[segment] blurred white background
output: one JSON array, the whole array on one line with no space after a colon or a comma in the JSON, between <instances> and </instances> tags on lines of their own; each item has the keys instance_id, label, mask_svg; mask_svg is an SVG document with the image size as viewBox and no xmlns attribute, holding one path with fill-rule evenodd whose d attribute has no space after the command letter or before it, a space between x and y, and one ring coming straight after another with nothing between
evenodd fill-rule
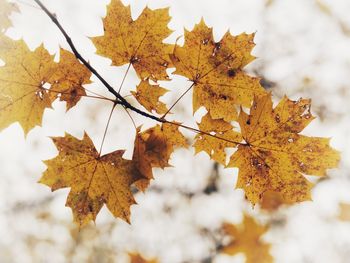
<instances>
[{"instance_id":1,"label":"blurred white background","mask_svg":"<svg viewBox=\"0 0 350 263\"><path fill-rule=\"evenodd\" d=\"M155 170L156 178L147 191L136 195L137 205L132 207L131 225L115 218L104 207L95 224L80 231L72 222L71 210L64 206L68 189L51 192L49 188L37 183L46 166L41 161L55 157L57 151L48 136L63 136L65 131L81 139L84 129L92 138L96 146L100 145L111 105L84 97L75 108L65 113L65 103L55 101L52 109L46 110L42 127L33 129L25 139L19 124L14 124L0 133L0 262L128 262L127 252L136 251L165 263L196 262L244 262L244 255L232 257L216 253L219 227L223 221L239 223L244 212L254 215L259 222L270 224L270 230L263 239L272 244L271 253L277 262L286 263L337 263L350 261L350 222L338 221L339 202L350 203L350 114L350 16L350 0L269 0L201 0L132 0L122 2L131 5L134 20L147 4L152 9L169 6L172 19L169 25L174 32L167 40L172 42L183 33L183 28L192 29L202 16L208 25L214 28L214 33L217 40L229 29L233 34L256 32L256 47L252 53L258 58L245 69L251 74L263 77L265 85L273 94L276 101L285 94L293 99L301 97L313 98L313 113L318 117L303 133L314 136L332 137L331 145L342 152L342 160L339 169L329 170L329 176L316 185L313 192L313 201L282 208L272 214L265 213L257 207L253 208L244 201L243 191L234 189L238 170L217 168L204 152L194 156L194 149L178 150L171 160L174 168ZM89 37L102 35L102 18L106 13L107 0L42 0L49 9L55 13L83 56L89 60L113 86L118 86L127 67L110 67L110 60L94 55L95 49ZM13 26L6 33L15 39L23 38L33 50L43 42L50 53L57 53L59 46L69 49L62 35L44 13L30 0L17 0L21 13L12 13ZM113 116L104 147L105 153L118 149L127 149L127 157L131 157L135 130L126 113L119 108ZM169 104L189 86L186 79L173 75L173 81L160 83L171 91L162 99ZM177 105L172 118L190 125L195 125L190 106L191 94ZM124 95L139 82L132 70L126 79ZM108 95L101 84L97 81L86 87L101 94ZM143 123L146 128L154 123L133 115L139 125ZM183 131L192 139L193 134Z\"/></svg>"}]
</instances>

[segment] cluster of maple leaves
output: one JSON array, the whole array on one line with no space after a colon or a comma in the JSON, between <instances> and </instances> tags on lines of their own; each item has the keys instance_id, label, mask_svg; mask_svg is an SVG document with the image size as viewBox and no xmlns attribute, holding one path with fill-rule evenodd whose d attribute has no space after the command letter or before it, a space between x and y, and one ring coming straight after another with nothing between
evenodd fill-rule
<instances>
[{"instance_id":1,"label":"cluster of maple leaves","mask_svg":"<svg viewBox=\"0 0 350 263\"><path fill-rule=\"evenodd\" d=\"M112 0L103 19L104 35L91 38L97 50L97 54L110 58L114 66L128 65L133 67L141 81L132 94L145 111L138 108L137 112L147 117L152 116L159 124L146 130L137 129L132 160L123 159L124 150L118 150L102 156L86 133L81 140L68 134L53 139L59 152L58 156L45 162L47 169L39 181L54 190L70 187L66 205L72 208L75 221L83 226L95 218L105 203L113 215L129 222L131 205L135 204L132 186L144 191L153 177L152 168L156 167L163 168L168 167L170 157L176 148L188 146L186 139L180 132L179 127L190 129L196 133L193 146L196 153L204 151L215 161L227 167L235 167L239 169L237 188L242 188L248 200L253 204L260 203L267 193L275 193L287 204L311 199L310 192L312 185L303 175L324 176L327 169L336 167L339 161L339 153L330 147L328 138L307 137L299 133L314 119L310 111L310 100L304 99L293 101L285 97L274 107L271 96L260 84L260 79L246 74L243 68L255 58L250 54L254 46L254 34L242 34L234 36L227 32L218 43L214 41L212 29L202 21L191 31L185 31L183 46L167 44L162 41L173 32L166 26L170 20L167 9L145 9L135 21L131 18L130 8L125 6L118 0ZM0 0L0 59L5 63L0 68L0 130L18 121L26 134L34 127L41 124L44 110L51 107L52 102L57 99L65 101L68 110L76 105L82 96L88 96L84 84L90 84L91 70L78 60L77 55L61 48L59 63L55 62L53 57L41 46L31 52L23 40L13 40L5 35L5 29L11 25L8 16L12 11L18 11L16 6ZM168 91L157 84L158 80L169 80L168 68L175 68L174 74L184 76L192 83L180 99L192 90L193 113L203 106L207 111L196 128L188 127L176 122L167 121L166 117L177 101L170 108L158 99ZM114 106L120 104L127 110L133 110L126 101L122 101L117 98L110 100ZM226 148L237 149L231 156L226 156ZM235 228L228 225L224 228L230 233L236 232Z\"/></svg>"}]
</instances>

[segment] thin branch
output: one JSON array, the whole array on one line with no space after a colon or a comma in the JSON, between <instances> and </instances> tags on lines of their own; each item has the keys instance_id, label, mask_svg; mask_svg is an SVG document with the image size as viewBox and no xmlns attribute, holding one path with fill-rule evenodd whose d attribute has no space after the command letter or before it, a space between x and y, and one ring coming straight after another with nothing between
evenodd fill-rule
<instances>
[{"instance_id":1,"label":"thin branch","mask_svg":"<svg viewBox=\"0 0 350 263\"><path fill-rule=\"evenodd\" d=\"M176 104L189 92L195 84L194 81L189 88L177 99L167 111L161 118L161 119L165 119L165 118L169 112L173 109Z\"/></svg>"},{"instance_id":2,"label":"thin branch","mask_svg":"<svg viewBox=\"0 0 350 263\"><path fill-rule=\"evenodd\" d=\"M141 115L157 121L162 123L165 121L161 119L148 113L141 110L133 106L117 92L114 89L97 71L97 70L88 63L81 55L77 50L75 46L70 37L59 22L54 14L50 12L40 0L34 0L40 7L49 17L52 21L58 28L65 38L72 51L78 60L80 60L90 72L94 74L103 84L108 90L111 93L116 97L116 102L125 106L125 107L130 109L136 112Z\"/></svg>"},{"instance_id":3,"label":"thin branch","mask_svg":"<svg viewBox=\"0 0 350 263\"><path fill-rule=\"evenodd\" d=\"M107 123L105 129L103 137L99 151L99 156L101 156L102 150L106 136L108 129L111 119L113 112L117 104L115 104L117 103L113 104L113 106L110 112Z\"/></svg>"},{"instance_id":4,"label":"thin branch","mask_svg":"<svg viewBox=\"0 0 350 263\"><path fill-rule=\"evenodd\" d=\"M110 115L109 120L110 120L112 113L114 109L115 105L119 104L123 106L125 109L129 109L145 117L147 117L161 123L166 123L178 126L195 132L199 134L202 134L228 142L239 145L247 145L247 144L226 139L191 127L183 125L182 124L165 120L164 118L166 114L161 118L150 114L139 109L133 106L122 96L117 92L114 89L96 70L96 69L89 64L80 54L77 50L74 44L69 36L58 21L55 15L48 10L42 3L40 0L34 0L40 7L49 17L52 21L58 28L65 38L72 51L78 60L80 60L90 72L96 76L103 84L107 88L109 92L113 94L117 98L114 101L115 104ZM191 86L181 96L176 102L169 110L173 108L178 101L194 86L194 81ZM107 125L106 131L108 127Z\"/></svg>"},{"instance_id":5,"label":"thin branch","mask_svg":"<svg viewBox=\"0 0 350 263\"><path fill-rule=\"evenodd\" d=\"M84 97L98 99L105 100L113 102L115 101L112 99L107 98L105 97L99 96L95 96L84 94L86 95L81 95L77 94L76 96L80 97ZM51 89L43 88L43 89L48 91L49 92L57 93L58 94L63 94L70 95L72 94L68 92L64 92Z\"/></svg>"},{"instance_id":6,"label":"thin branch","mask_svg":"<svg viewBox=\"0 0 350 263\"><path fill-rule=\"evenodd\" d=\"M125 80L130 68L131 64L130 62L129 64L123 78L119 88L118 93L120 93L123 86Z\"/></svg>"}]
</instances>

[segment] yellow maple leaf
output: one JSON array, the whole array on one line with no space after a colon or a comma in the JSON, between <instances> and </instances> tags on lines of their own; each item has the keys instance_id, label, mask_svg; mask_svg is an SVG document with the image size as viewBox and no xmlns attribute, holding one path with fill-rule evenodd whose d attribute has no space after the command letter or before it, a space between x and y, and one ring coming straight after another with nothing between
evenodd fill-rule
<instances>
[{"instance_id":1,"label":"yellow maple leaf","mask_svg":"<svg viewBox=\"0 0 350 263\"><path fill-rule=\"evenodd\" d=\"M214 41L212 29L207 27L203 20L193 28L191 32L185 30L185 42L183 47L175 46L171 59L176 68L175 73L186 77L194 83L193 98L193 112L196 112L202 105L208 110L212 118L217 119L223 118L226 121L231 121L237 119L237 112L234 105L240 105L249 106L254 96L260 94L264 94L265 91L260 84L260 79L249 76L241 70L244 66L254 59L250 53L254 45L253 40L254 34L243 34L236 36L232 36L228 31L218 43Z\"/></svg>"},{"instance_id":2,"label":"yellow maple leaf","mask_svg":"<svg viewBox=\"0 0 350 263\"><path fill-rule=\"evenodd\" d=\"M301 99L297 101L291 101L285 96L273 110L271 95L269 94L254 99L249 115L241 110L238 120L246 145L239 145L237 150L231 157L229 167L239 167L239 173L237 187L244 189L246 195L249 201L254 204L258 202L264 193L269 190L281 193L285 202L297 202L311 199L310 192L312 185L303 175L309 175L324 176L327 169L336 167L339 161L339 152L333 149L329 145L330 138L309 137L299 134L314 118L310 112L310 100L305 99Z\"/></svg>"},{"instance_id":3,"label":"yellow maple leaf","mask_svg":"<svg viewBox=\"0 0 350 263\"><path fill-rule=\"evenodd\" d=\"M129 253L130 261L130 263L156 263L159 261L155 259L146 259L141 255L138 253Z\"/></svg>"},{"instance_id":4,"label":"yellow maple leaf","mask_svg":"<svg viewBox=\"0 0 350 263\"><path fill-rule=\"evenodd\" d=\"M97 49L97 54L108 57L112 60L112 64L116 66L120 66L128 63L132 64L138 75L142 80L149 78L155 81L169 79L166 70L170 64L169 54L171 53L173 45L163 43L163 40L169 36L172 31L167 26L170 20L168 13L168 8L152 10L146 7L136 21L132 20L129 6L124 6L120 0L112 0L108 7L106 16L103 20L104 30L104 35L91 38Z\"/></svg>"},{"instance_id":5,"label":"yellow maple leaf","mask_svg":"<svg viewBox=\"0 0 350 263\"><path fill-rule=\"evenodd\" d=\"M10 22L9 15L13 12L19 12L18 6L14 3L10 3L6 0L0 0L0 31L3 31L12 25L11 20Z\"/></svg>"},{"instance_id":6,"label":"yellow maple leaf","mask_svg":"<svg viewBox=\"0 0 350 263\"><path fill-rule=\"evenodd\" d=\"M163 103L159 101L159 97L163 96L168 90L159 86L160 85L152 85L147 81L143 80L137 87L137 91L135 92L133 91L131 92L138 102L150 112L155 111L159 114L164 114L168 111L166 105Z\"/></svg>"},{"instance_id":7,"label":"yellow maple leaf","mask_svg":"<svg viewBox=\"0 0 350 263\"><path fill-rule=\"evenodd\" d=\"M139 179L139 174L132 161L128 160L122 158L124 151L118 150L100 157L96 150L93 143L85 132L83 139L80 140L68 134L63 137L58 137L52 138L60 154L53 159L44 162L48 167L39 182L51 187L52 191L62 188L70 187L70 191L68 196L66 205L72 208L75 223L76 222L83 226L92 220L94 221L101 208L105 203L114 216L130 222L130 205L136 204L129 186Z\"/></svg>"},{"instance_id":8,"label":"yellow maple leaf","mask_svg":"<svg viewBox=\"0 0 350 263\"><path fill-rule=\"evenodd\" d=\"M246 258L246 263L273 263L273 258L269 252L270 248L270 244L267 244L261 241L261 237L267 232L268 228L267 226L263 226L259 224L251 217L245 214L242 224L237 227L235 225L228 223L224 223L222 227L225 234L231 238L229 244L223 246L222 252L229 255L235 255L238 253L243 253Z\"/></svg>"},{"instance_id":9,"label":"yellow maple leaf","mask_svg":"<svg viewBox=\"0 0 350 263\"><path fill-rule=\"evenodd\" d=\"M34 126L41 125L44 110L51 107L52 100L59 95L61 100L66 100L68 104L68 108L72 107L85 93L81 91L81 85L89 82L90 74L78 61L73 54L67 51L61 50L61 59L60 63L54 62L54 57L48 53L42 45L33 51L29 50L27 46L23 40L15 41L1 34L0 41L0 59L4 60L5 65L0 68L0 129L5 128L14 122L19 121L26 135ZM51 85L52 91L45 84Z\"/></svg>"},{"instance_id":10,"label":"yellow maple leaf","mask_svg":"<svg viewBox=\"0 0 350 263\"><path fill-rule=\"evenodd\" d=\"M47 90L42 86L48 80L46 76L51 76L56 66L52 56L41 46L31 53L27 47L23 40L15 41L6 40L0 42L0 58L5 61L5 66L0 67L0 129L5 128L14 122L19 121L26 135L35 125L41 125L43 112L46 108L51 107L51 100Z\"/></svg>"},{"instance_id":11,"label":"yellow maple leaf","mask_svg":"<svg viewBox=\"0 0 350 263\"><path fill-rule=\"evenodd\" d=\"M137 188L143 191L148 187L150 179L153 179L152 168L155 167L163 169L170 166L169 161L171 155L176 148L184 147L188 147L186 139L178 129L177 125L166 123L161 125L157 125L142 132L138 131L135 141L134 147L133 160L143 178L141 179L135 184Z\"/></svg>"},{"instance_id":12,"label":"yellow maple leaf","mask_svg":"<svg viewBox=\"0 0 350 263\"><path fill-rule=\"evenodd\" d=\"M233 130L233 126L221 119L217 119L215 120L211 118L210 114L206 114L202 119L199 125L199 129L203 132L210 134L201 133L195 136L195 142L193 146L195 149L195 153L200 153L198 152L204 151L214 160L223 165L226 165L226 156L225 149L229 147L235 147L238 145L234 142L241 142L243 138L242 138L241 134ZM209 134L214 135L210 136Z\"/></svg>"}]
</instances>

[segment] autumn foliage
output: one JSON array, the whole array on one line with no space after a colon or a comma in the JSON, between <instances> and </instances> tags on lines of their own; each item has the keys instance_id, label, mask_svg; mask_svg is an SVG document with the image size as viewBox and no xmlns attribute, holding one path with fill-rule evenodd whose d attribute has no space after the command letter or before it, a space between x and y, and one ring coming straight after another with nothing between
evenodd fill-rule
<instances>
[{"instance_id":1,"label":"autumn foliage","mask_svg":"<svg viewBox=\"0 0 350 263\"><path fill-rule=\"evenodd\" d=\"M127 98L120 96L120 88L113 88L107 83L103 83L115 98L111 99L89 94L84 85L91 82L90 77L98 74L91 65L82 58L71 42L72 51L61 49L58 63L42 45L32 52L23 40L13 40L5 35L5 29L11 25L7 15L19 9L3 0L0 0L0 59L5 63L0 68L0 128L4 129L15 122L20 123L26 135L33 127L41 125L43 113L57 99L65 101L68 111L78 103L81 97L87 96L97 99L102 99L111 104L112 111L119 109L137 113L156 122L154 126L145 130L141 127L136 127L136 138L126 138L134 143L134 152L131 160L123 158L124 150L120 149L102 156L101 149L96 149L88 134L81 139L68 135L52 138L59 152L56 158L45 161L47 169L39 181L54 190L70 187L66 205L72 209L75 221L82 226L94 220L105 204L114 216L130 222L130 206L135 204L132 187L145 191L153 178L152 168L165 168L170 166L169 160L175 149L189 146L188 141L192 140L195 153L204 151L215 161L226 167L239 168L237 187L243 189L247 198L253 205L261 202L266 192L278 194L280 202L289 204L310 200L312 184L304 175L324 176L327 169L338 167L339 153L330 147L328 138L310 137L300 134L314 118L310 111L311 103L309 99L290 100L286 96L274 107L272 95L261 86L259 77L249 76L243 68L255 59L251 52L254 47L254 34L242 34L234 36L227 32L218 43L214 40L212 31L202 19L191 31L185 30L183 45L163 43L172 32L167 25L171 19L167 9L152 10L147 7L136 20L132 20L130 9L117 0L112 0L107 9L107 15L103 19L104 34L91 39L99 55L109 58L114 66L127 65L134 68L140 80L132 95L140 105L136 107L131 105ZM224 249L225 253L233 254L237 251L245 252L247 246L257 246L255 253L259 253L270 262L268 246L256 241L266 230L257 226L253 219L245 217L244 222L248 228L257 228L255 236L243 235L242 231L228 224L224 225L225 232L236 237L240 246L232 250L228 244ZM202 107L207 111L196 127L188 127L179 122L168 121L166 117L181 99L192 94L193 115ZM187 78L191 83L172 105L167 105L159 99L168 91L159 85L158 80L170 80L167 69L175 68L173 73ZM194 132L193 138L187 139L180 133L183 128ZM255 255L247 254L248 262L254 262ZM236 151L228 157L226 148L231 148ZM51 19L58 25L57 19L51 14Z\"/></svg>"},{"instance_id":2,"label":"autumn foliage","mask_svg":"<svg viewBox=\"0 0 350 263\"><path fill-rule=\"evenodd\" d=\"M230 223L223 223L222 229L225 235L229 237L228 243L224 245L221 252L230 255L234 255L238 253L242 253L245 255L247 263L253 263L257 262L266 263L272 263L273 259L269 252L270 245L266 243L262 240L262 236L267 232L268 226L261 225L256 222L253 218L245 214L243 220L241 224L237 226Z\"/></svg>"}]
</instances>

